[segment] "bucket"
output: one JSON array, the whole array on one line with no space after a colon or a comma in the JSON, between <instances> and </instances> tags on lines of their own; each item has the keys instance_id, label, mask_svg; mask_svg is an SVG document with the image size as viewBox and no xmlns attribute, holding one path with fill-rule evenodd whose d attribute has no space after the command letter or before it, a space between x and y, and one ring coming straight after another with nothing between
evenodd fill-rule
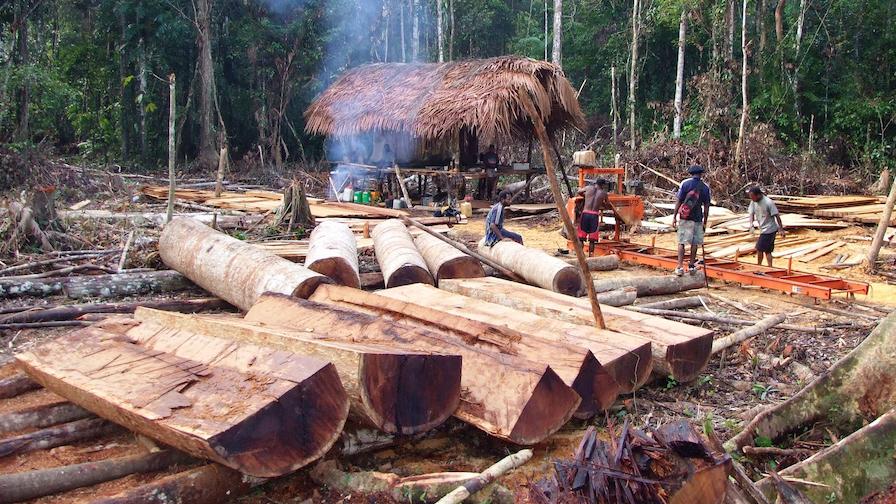
<instances>
[{"instance_id":1,"label":"bucket","mask_svg":"<svg viewBox=\"0 0 896 504\"><path fill-rule=\"evenodd\" d=\"M360 201L364 204L370 204L371 202L371 193L368 191L364 191L362 194L362 201Z\"/></svg>"},{"instance_id":2,"label":"bucket","mask_svg":"<svg viewBox=\"0 0 896 504\"><path fill-rule=\"evenodd\" d=\"M377 203L380 199L380 193L377 191L370 191L370 199L372 203Z\"/></svg>"},{"instance_id":3,"label":"bucket","mask_svg":"<svg viewBox=\"0 0 896 504\"><path fill-rule=\"evenodd\" d=\"M347 187L343 190L342 201L345 202L351 202L353 197L353 190L351 187Z\"/></svg>"},{"instance_id":4,"label":"bucket","mask_svg":"<svg viewBox=\"0 0 896 504\"><path fill-rule=\"evenodd\" d=\"M357 191L355 192L354 193L354 197L353 202L356 203L361 203L362 199L362 193L361 191Z\"/></svg>"},{"instance_id":5,"label":"bucket","mask_svg":"<svg viewBox=\"0 0 896 504\"><path fill-rule=\"evenodd\" d=\"M472 205L469 201L465 201L461 203L460 208L461 214L468 219L472 218L473 212Z\"/></svg>"},{"instance_id":6,"label":"bucket","mask_svg":"<svg viewBox=\"0 0 896 504\"><path fill-rule=\"evenodd\" d=\"M393 201L392 208L398 210L396 209L401 209L403 205L402 204L402 200L399 198L395 198Z\"/></svg>"}]
</instances>

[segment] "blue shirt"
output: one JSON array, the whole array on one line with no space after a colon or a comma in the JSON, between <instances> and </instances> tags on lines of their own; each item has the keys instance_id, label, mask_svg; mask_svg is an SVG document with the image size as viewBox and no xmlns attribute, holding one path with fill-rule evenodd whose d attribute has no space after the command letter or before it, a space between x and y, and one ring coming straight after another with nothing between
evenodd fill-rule
<instances>
[{"instance_id":1,"label":"blue shirt","mask_svg":"<svg viewBox=\"0 0 896 504\"><path fill-rule=\"evenodd\" d=\"M492 206L485 220L485 245L489 247L500 241L500 237L492 230L491 224L496 224L499 229L503 229L504 215L504 206L499 202Z\"/></svg>"},{"instance_id":2,"label":"blue shirt","mask_svg":"<svg viewBox=\"0 0 896 504\"><path fill-rule=\"evenodd\" d=\"M693 177L683 181L677 195L678 201L684 203L688 193L693 190L697 190L699 194L697 203L686 220L701 222L703 221L703 206L709 204L711 199L710 188L699 177Z\"/></svg>"}]
</instances>

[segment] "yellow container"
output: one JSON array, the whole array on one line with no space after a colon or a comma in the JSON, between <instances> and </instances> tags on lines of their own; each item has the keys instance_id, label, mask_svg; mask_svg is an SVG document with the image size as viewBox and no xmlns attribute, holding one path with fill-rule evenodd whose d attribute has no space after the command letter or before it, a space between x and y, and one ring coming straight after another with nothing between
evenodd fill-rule
<instances>
[{"instance_id":1,"label":"yellow container","mask_svg":"<svg viewBox=\"0 0 896 504\"><path fill-rule=\"evenodd\" d=\"M465 201L461 203L460 208L461 214L468 218L472 218L473 212L472 203Z\"/></svg>"}]
</instances>

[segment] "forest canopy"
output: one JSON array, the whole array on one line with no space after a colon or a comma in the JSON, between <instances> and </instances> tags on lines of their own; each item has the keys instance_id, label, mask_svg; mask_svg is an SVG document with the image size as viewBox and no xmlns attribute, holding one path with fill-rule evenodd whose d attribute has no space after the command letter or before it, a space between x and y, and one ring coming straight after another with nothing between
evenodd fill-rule
<instances>
[{"instance_id":1,"label":"forest canopy","mask_svg":"<svg viewBox=\"0 0 896 504\"><path fill-rule=\"evenodd\" d=\"M881 0L223 0L8 0L0 8L0 141L18 148L49 144L60 151L148 170L165 164L167 149L170 74L176 75L178 162L194 162L200 167L213 167L219 146L226 144L235 159L259 152L273 163L308 162L325 156L322 138L305 134L303 114L314 97L346 70L370 62L437 62L511 54L559 62L579 96L588 120L583 141L630 148L680 137L683 142L736 144L743 116L746 132L759 127L787 152L819 151L830 164L876 172L893 161L896 128L896 2ZM676 107L677 81L681 89L680 107Z\"/></svg>"}]
</instances>

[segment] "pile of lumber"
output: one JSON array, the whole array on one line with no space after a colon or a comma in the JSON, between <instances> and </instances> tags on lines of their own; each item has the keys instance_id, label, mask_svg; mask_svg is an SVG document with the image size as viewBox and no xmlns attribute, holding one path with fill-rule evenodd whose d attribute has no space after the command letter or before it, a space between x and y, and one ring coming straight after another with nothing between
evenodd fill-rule
<instances>
[{"instance_id":1,"label":"pile of lumber","mask_svg":"<svg viewBox=\"0 0 896 504\"><path fill-rule=\"evenodd\" d=\"M832 230L847 228L848 224L827 219L807 217L806 215L794 213L781 213L780 216L786 230L801 229ZM712 226L712 230L721 230L738 232L741 231L749 231L749 214L739 214L734 218Z\"/></svg>"},{"instance_id":2,"label":"pile of lumber","mask_svg":"<svg viewBox=\"0 0 896 504\"><path fill-rule=\"evenodd\" d=\"M885 198L874 196L847 195L843 196L818 196L790 197L774 196L775 200L779 210L800 213L817 217L832 218L864 224L878 224L885 209ZM896 215L890 223L896 225Z\"/></svg>"},{"instance_id":3,"label":"pile of lumber","mask_svg":"<svg viewBox=\"0 0 896 504\"><path fill-rule=\"evenodd\" d=\"M612 434L608 442L598 438L594 427L588 428L572 459L554 461L555 474L530 486L530 499L536 503L576 502L607 504L657 504L661 503L714 504L720 502L728 490L728 479L732 464L729 456L711 449L708 442L702 438L686 420L668 424L648 433L630 427L626 421L618 436Z\"/></svg>"}]
</instances>

